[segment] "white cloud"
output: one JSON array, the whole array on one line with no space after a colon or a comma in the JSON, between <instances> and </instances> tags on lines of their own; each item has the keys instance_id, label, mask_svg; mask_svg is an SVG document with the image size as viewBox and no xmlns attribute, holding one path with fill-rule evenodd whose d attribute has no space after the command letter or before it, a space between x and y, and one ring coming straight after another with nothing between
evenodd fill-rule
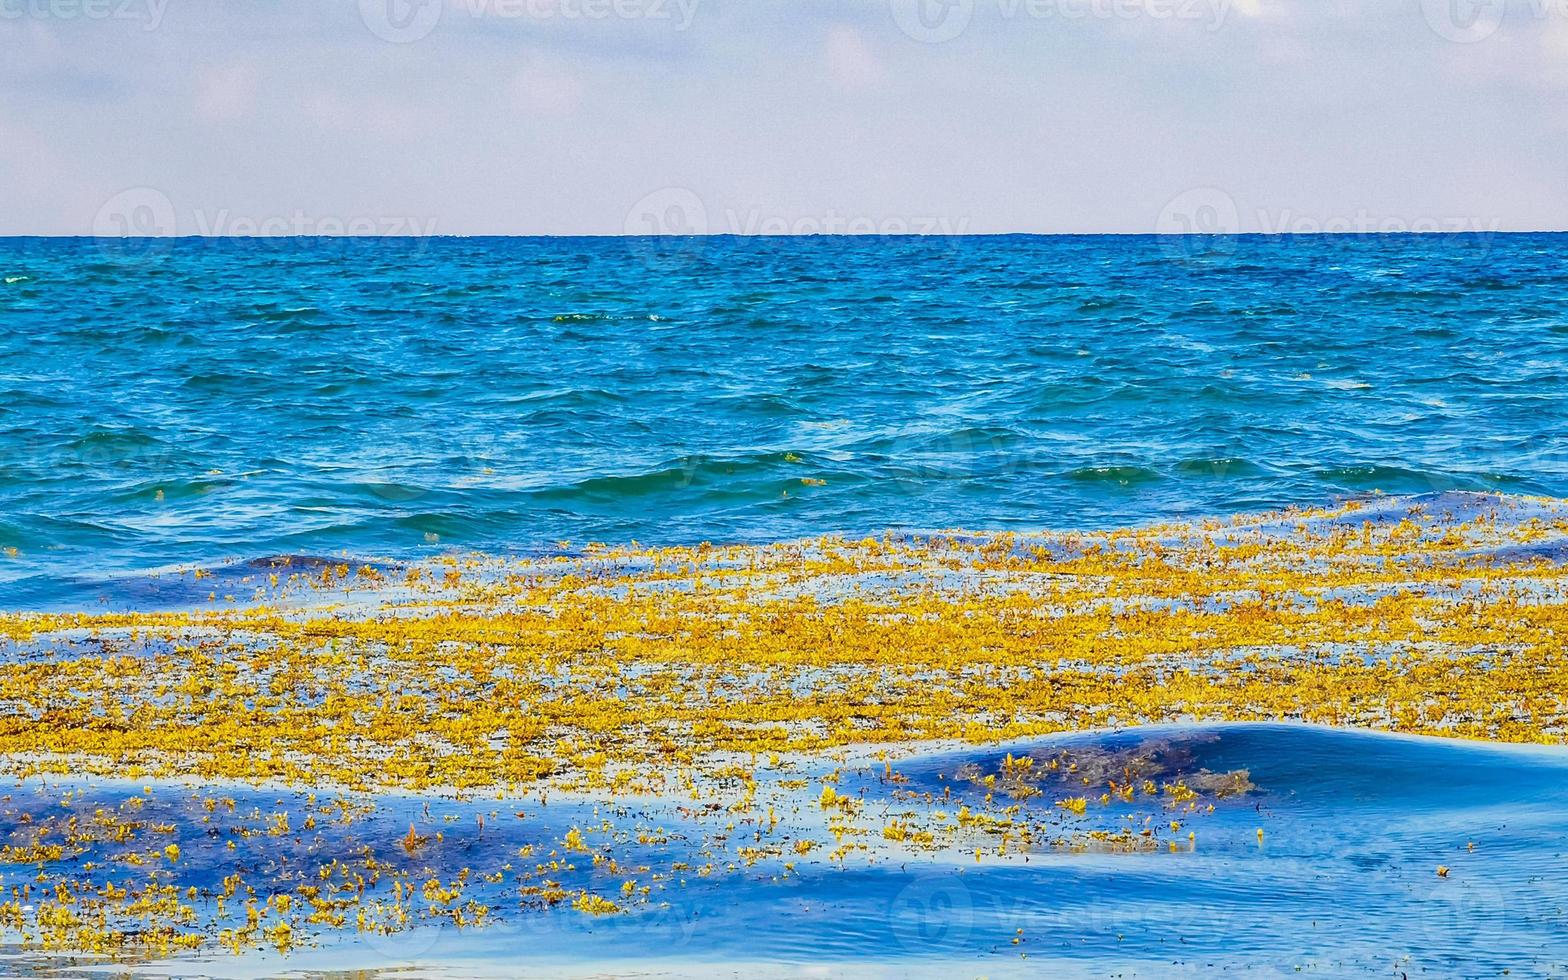
<instances>
[{"instance_id":1,"label":"white cloud","mask_svg":"<svg viewBox=\"0 0 1568 980\"><path fill-rule=\"evenodd\" d=\"M570 116L577 112L583 101L585 88L575 69L565 59L544 55L532 55L511 81L511 93L516 103L527 113L557 118Z\"/></svg>"},{"instance_id":2,"label":"white cloud","mask_svg":"<svg viewBox=\"0 0 1568 980\"><path fill-rule=\"evenodd\" d=\"M874 85L883 78L883 69L880 61L857 28L847 25L835 25L827 33L824 44L824 57L828 72L841 85L852 88Z\"/></svg>"},{"instance_id":3,"label":"white cloud","mask_svg":"<svg viewBox=\"0 0 1568 980\"><path fill-rule=\"evenodd\" d=\"M1119 14L1112 18L1002 17L999 0L978 0L974 20L953 40L926 44L900 29L884 0L703 0L684 31L672 21L476 17L450 9L425 39L389 44L365 27L354 2L279 1L172 7L160 26L84 20L0 21L0 103L4 117L0 214L11 230L79 232L82 208L129 186L157 186L179 205L266 216L307 204L320 212L433 215L451 233L619 233L633 203L664 187L688 187L716 215L762 211L783 219L945 217L977 231L1149 231L1171 199L1190 188L1222 187L1245 212L1473 217L1511 227L1568 226L1560 163L1567 156L1568 32L1563 18L1510 17L1494 37L1471 45L1445 41L1429 26L1418 4L1368 0L1236 0L1224 22Z\"/></svg>"},{"instance_id":4,"label":"white cloud","mask_svg":"<svg viewBox=\"0 0 1568 980\"><path fill-rule=\"evenodd\" d=\"M234 62L198 71L195 107L197 114L208 121L226 123L241 120L253 114L258 89L260 74L256 65L248 62Z\"/></svg>"}]
</instances>

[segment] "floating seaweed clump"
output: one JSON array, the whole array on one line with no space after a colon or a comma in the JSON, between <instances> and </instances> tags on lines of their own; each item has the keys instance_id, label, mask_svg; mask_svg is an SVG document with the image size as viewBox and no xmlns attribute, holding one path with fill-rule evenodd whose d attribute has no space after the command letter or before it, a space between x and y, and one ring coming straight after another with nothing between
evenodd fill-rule
<instances>
[{"instance_id":1,"label":"floating seaweed clump","mask_svg":"<svg viewBox=\"0 0 1568 980\"><path fill-rule=\"evenodd\" d=\"M216 596L203 608L171 612L0 615L0 759L21 787L0 806L0 930L23 945L143 956L206 944L287 949L334 929L388 934L436 919L466 928L540 909L617 916L656 906L689 881L763 869L775 876L905 852L1010 856L1045 850L1169 851L1196 848L1203 817L1258 790L1245 770L1208 772L1169 758L1018 751L922 786L896 770L898 760L934 743L996 744L1072 731L1199 721L1296 721L1515 742L1562 742L1568 720L1564 585L1568 510L1556 502L1455 496L1432 502L1360 501L1337 508L1100 533L890 536L754 546L572 550L528 561L465 555L401 570L328 564L299 575L257 572L247 601Z\"/></svg>"}]
</instances>

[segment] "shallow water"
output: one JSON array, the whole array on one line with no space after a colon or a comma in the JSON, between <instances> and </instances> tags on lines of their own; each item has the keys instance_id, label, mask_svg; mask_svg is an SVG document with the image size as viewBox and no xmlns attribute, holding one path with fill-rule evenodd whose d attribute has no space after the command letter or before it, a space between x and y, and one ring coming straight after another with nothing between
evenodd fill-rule
<instances>
[{"instance_id":1,"label":"shallow water","mask_svg":"<svg viewBox=\"0 0 1568 980\"><path fill-rule=\"evenodd\" d=\"M1224 725L1068 736L998 748L927 753L897 762L904 789L975 801L975 786L959 776L965 764L995 773L1006 751L1045 758L1065 752L1085 768L1142 759L1149 778L1199 783L1203 774L1246 773L1246 791L1218 798L1213 813L1179 814L1151 800L1065 822L1064 828L1153 823L1158 846L1130 853L1050 850L981 861L953 852L831 863L820 856L800 860L792 877L764 864L737 875L688 879L639 912L597 919L566 908L507 918L480 932L428 926L388 938L338 940L288 956L193 957L126 968L140 975L247 977L354 969L366 976L669 975L1130 975L1307 975L1550 976L1568 972L1568 755L1554 748L1504 747L1281 725ZM450 870L526 839L544 839L585 818L586 804L525 805L529 819L474 831L471 818L497 804L435 801L421 819L418 801L383 800L372 820L448 827L444 852L424 858ZM846 771L844 791L865 793L866 813L892 803L878 768ZM703 823L634 806L626 825L660 824L700 839ZM89 976L83 965L29 956L12 963L22 973ZM1052 797L1071 790L1075 779L1064 774L1042 781L1045 795L1024 801L1025 812L1050 811ZM679 843L641 851L653 863L679 853ZM101 785L77 797L84 810L110 791ZM274 795L241 792L241 810Z\"/></svg>"},{"instance_id":2,"label":"shallow water","mask_svg":"<svg viewBox=\"0 0 1568 980\"><path fill-rule=\"evenodd\" d=\"M311 241L0 241L0 550L0 609L89 602L125 571L301 552L409 558L454 546L525 552L564 539L626 542L751 541L899 527L1086 528L1325 501L1344 493L1483 489L1568 495L1568 454L1558 436L1568 415L1568 324L1561 311L1563 235L1167 240L1124 238Z\"/></svg>"}]
</instances>

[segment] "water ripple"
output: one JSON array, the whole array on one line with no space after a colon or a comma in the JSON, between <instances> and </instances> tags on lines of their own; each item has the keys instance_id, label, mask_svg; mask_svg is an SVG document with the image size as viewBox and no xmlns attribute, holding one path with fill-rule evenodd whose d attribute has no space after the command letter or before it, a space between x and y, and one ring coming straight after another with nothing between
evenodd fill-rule
<instances>
[{"instance_id":1,"label":"water ripple","mask_svg":"<svg viewBox=\"0 0 1568 980\"><path fill-rule=\"evenodd\" d=\"M453 546L525 550L551 540L758 540L911 527L1099 527L1328 499L1346 493L1463 489L1567 495L1568 329L1561 314L1563 235L1225 239L1200 256L1151 238L710 240L670 250L640 240L178 241L128 255L91 241L0 241L0 491L2 495L0 607L17 600L7 585L295 550L410 557Z\"/></svg>"}]
</instances>

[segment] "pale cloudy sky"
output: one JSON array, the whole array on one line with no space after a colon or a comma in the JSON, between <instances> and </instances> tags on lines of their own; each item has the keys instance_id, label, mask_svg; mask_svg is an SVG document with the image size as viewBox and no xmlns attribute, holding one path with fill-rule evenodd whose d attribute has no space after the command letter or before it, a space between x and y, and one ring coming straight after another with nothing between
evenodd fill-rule
<instances>
[{"instance_id":1,"label":"pale cloudy sky","mask_svg":"<svg viewBox=\"0 0 1568 980\"><path fill-rule=\"evenodd\" d=\"M0 234L88 234L126 228L187 234L350 231L525 234L826 231L1093 232L1568 228L1568 0L0 0Z\"/></svg>"}]
</instances>

